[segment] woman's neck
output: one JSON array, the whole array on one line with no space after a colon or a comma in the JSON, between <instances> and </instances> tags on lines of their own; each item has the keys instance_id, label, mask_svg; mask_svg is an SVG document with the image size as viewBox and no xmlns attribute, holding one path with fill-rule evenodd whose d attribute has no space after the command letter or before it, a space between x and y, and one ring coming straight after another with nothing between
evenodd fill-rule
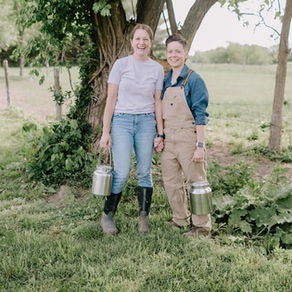
<instances>
[{"instance_id":1,"label":"woman's neck","mask_svg":"<svg viewBox=\"0 0 292 292\"><path fill-rule=\"evenodd\" d=\"M134 59L141 61L147 61L149 59L148 55L141 55L133 54L132 57L133 55Z\"/></svg>"},{"instance_id":2,"label":"woman's neck","mask_svg":"<svg viewBox=\"0 0 292 292\"><path fill-rule=\"evenodd\" d=\"M182 70L183 66L175 68L172 68L172 81L171 79L172 84L176 83L176 81Z\"/></svg>"}]
</instances>

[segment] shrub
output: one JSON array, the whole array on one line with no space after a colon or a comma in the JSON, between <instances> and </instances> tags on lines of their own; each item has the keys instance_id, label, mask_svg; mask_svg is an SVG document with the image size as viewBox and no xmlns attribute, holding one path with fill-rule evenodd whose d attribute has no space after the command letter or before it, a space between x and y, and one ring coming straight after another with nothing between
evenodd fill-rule
<instances>
[{"instance_id":1,"label":"shrub","mask_svg":"<svg viewBox=\"0 0 292 292\"><path fill-rule=\"evenodd\" d=\"M90 184L92 173L96 160L93 154L89 152L91 139L89 134L86 135L82 134L82 130L75 119L64 119L59 122L49 127L44 127L42 131L42 135L36 138L34 142L35 151L32 158L28 163L27 170L31 178L42 181L46 184L62 184L66 182L70 182L79 183L84 186L88 186Z\"/></svg>"}]
</instances>

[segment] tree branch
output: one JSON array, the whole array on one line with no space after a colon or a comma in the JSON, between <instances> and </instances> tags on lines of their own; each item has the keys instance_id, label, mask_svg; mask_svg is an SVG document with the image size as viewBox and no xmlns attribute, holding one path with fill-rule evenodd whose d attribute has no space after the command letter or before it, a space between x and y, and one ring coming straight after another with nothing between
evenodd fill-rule
<instances>
[{"instance_id":1,"label":"tree branch","mask_svg":"<svg viewBox=\"0 0 292 292\"><path fill-rule=\"evenodd\" d=\"M182 35L186 38L187 41L189 46L188 49L189 49L191 45L197 31L205 15L209 10L217 1L218 0L197 0L193 5L189 11L185 21L181 30Z\"/></svg>"},{"instance_id":2,"label":"tree branch","mask_svg":"<svg viewBox=\"0 0 292 292\"><path fill-rule=\"evenodd\" d=\"M172 0L166 0L168 14L170 25L171 30L172 34L176 33L178 29L175 17L173 5Z\"/></svg>"}]
</instances>

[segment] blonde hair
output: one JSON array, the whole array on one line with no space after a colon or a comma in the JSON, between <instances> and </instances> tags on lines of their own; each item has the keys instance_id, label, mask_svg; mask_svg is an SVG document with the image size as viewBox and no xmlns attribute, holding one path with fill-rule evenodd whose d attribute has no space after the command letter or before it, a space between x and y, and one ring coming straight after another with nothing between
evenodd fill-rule
<instances>
[{"instance_id":1,"label":"blonde hair","mask_svg":"<svg viewBox=\"0 0 292 292\"><path fill-rule=\"evenodd\" d=\"M137 23L139 24L136 24L134 28L132 30L130 34L130 39L133 40L135 32L136 32L136 30L140 29L145 30L148 34L151 41L152 43L153 39L153 32L150 26L149 26L145 24Z\"/></svg>"}]
</instances>

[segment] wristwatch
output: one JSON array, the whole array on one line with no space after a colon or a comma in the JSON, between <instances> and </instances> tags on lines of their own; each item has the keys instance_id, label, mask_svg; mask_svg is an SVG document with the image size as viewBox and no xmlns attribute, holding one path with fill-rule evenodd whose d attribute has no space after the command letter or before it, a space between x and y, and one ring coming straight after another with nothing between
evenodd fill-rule
<instances>
[{"instance_id":1,"label":"wristwatch","mask_svg":"<svg viewBox=\"0 0 292 292\"><path fill-rule=\"evenodd\" d=\"M156 137L165 139L165 134L157 134Z\"/></svg>"},{"instance_id":2,"label":"wristwatch","mask_svg":"<svg viewBox=\"0 0 292 292\"><path fill-rule=\"evenodd\" d=\"M196 147L200 148L204 148L205 147L205 143L201 142L197 142L196 145Z\"/></svg>"}]
</instances>

